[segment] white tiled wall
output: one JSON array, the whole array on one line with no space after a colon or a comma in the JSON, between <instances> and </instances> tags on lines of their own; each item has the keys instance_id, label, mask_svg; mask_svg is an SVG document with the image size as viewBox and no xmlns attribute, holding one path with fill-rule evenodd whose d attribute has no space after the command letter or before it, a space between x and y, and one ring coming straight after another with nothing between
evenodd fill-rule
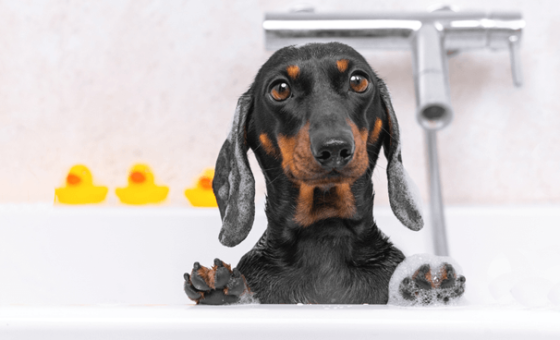
<instances>
[{"instance_id":1,"label":"white tiled wall","mask_svg":"<svg viewBox=\"0 0 560 340\"><path fill-rule=\"evenodd\" d=\"M89 165L97 182L112 188L126 184L127 169L135 162L142 161L152 165L157 181L171 186L169 204L184 205L183 191L205 167L213 166L220 146L227 133L237 97L247 89L259 67L272 53L265 51L261 22L266 11L285 11L298 2L262 1L62 1L4 1L0 3L0 202L21 202L52 201L55 186L61 184L69 167L77 162ZM557 19L560 3L556 1L469 0L448 2L465 9L521 10L527 22L522 49L525 85L521 90L512 85L508 53L484 51L464 53L452 58L449 63L452 104L456 113L454 123L439 134L442 175L445 202L463 204L560 202L560 194L560 31ZM368 52L366 57L391 89L404 141L403 162L427 198L423 133L414 118L415 103L410 54L406 52ZM320 11L360 11L423 10L435 3L422 0L346 1L304 1ZM374 174L378 203L387 204L383 162ZM263 191L262 178L258 175L259 192Z\"/></svg>"}]
</instances>

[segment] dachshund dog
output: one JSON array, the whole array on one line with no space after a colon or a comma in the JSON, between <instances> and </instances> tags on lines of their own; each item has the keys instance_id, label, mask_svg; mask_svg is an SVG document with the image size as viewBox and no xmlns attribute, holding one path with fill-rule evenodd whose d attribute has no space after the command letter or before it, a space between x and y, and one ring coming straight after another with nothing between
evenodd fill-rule
<instances>
[{"instance_id":1,"label":"dachshund dog","mask_svg":"<svg viewBox=\"0 0 560 340\"><path fill-rule=\"evenodd\" d=\"M266 211L268 222L267 229L253 249L244 255L235 269L217 259L212 267L206 268L195 262L191 275L185 273L185 291L189 298L201 304L226 304L238 302L242 296L251 295L263 303L307 303L386 304L389 296L389 282L396 267L406 258L377 227L373 217L373 192L372 173L382 147L388 162L387 170L390 205L397 218L409 229L416 231L424 227L421 212L413 197L402 162L398 124L386 86L360 54L350 47L339 43L287 47L277 51L260 69L252 86L239 99L231 131L218 156L213 184L223 223L219 238L222 244L232 247L243 241L251 230L254 217L254 180L247 158L248 148L252 149L264 174L267 192ZM400 292L407 301L427 297L422 291L438 291L437 298L445 301L460 296L464 290L464 277L458 276L451 265L446 263L437 269L424 265L400 284Z\"/></svg>"}]
</instances>

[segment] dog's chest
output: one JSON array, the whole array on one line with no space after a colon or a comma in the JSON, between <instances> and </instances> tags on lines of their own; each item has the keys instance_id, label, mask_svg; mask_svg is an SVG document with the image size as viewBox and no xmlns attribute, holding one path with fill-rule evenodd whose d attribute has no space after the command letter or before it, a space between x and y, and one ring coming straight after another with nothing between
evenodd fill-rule
<instances>
[{"instance_id":1,"label":"dog's chest","mask_svg":"<svg viewBox=\"0 0 560 340\"><path fill-rule=\"evenodd\" d=\"M385 304L388 299L388 284L395 267L403 258L402 254L376 232L362 232L357 228L351 229L343 226L325 223L321 226L300 230L290 238L291 242L276 243L270 240L265 241L244 257L239 265L239 270L245 275L249 285L261 303L294 303Z\"/></svg>"},{"instance_id":2,"label":"dog's chest","mask_svg":"<svg viewBox=\"0 0 560 340\"><path fill-rule=\"evenodd\" d=\"M302 256L292 266L286 269L286 274L279 276L285 281L281 286L286 287L294 298L292 302L313 303L384 303L375 296L385 296L385 292L378 291L387 289L389 277L383 278L384 274L368 266L360 265L361 259L356 257L356 253L348 240L340 239L335 242L327 242L311 246L307 243L304 249L298 249ZM388 282L380 286L374 282L380 280Z\"/></svg>"}]
</instances>

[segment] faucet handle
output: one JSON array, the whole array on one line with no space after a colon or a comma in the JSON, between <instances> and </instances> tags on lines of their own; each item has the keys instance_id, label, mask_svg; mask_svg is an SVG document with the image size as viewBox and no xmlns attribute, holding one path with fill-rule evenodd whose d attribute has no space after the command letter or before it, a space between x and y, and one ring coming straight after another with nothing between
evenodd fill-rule
<instances>
[{"instance_id":1,"label":"faucet handle","mask_svg":"<svg viewBox=\"0 0 560 340\"><path fill-rule=\"evenodd\" d=\"M512 76L515 87L521 87L523 84L523 80L522 67L520 55L520 40L517 35L513 35L509 37L509 40L510 60L511 64Z\"/></svg>"}]
</instances>

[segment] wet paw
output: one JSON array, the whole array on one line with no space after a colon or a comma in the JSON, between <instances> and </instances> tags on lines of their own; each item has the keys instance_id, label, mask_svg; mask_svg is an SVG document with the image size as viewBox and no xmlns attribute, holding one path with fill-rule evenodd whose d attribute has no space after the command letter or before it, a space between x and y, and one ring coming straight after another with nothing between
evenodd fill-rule
<instances>
[{"instance_id":1,"label":"wet paw","mask_svg":"<svg viewBox=\"0 0 560 340\"><path fill-rule=\"evenodd\" d=\"M244 276L236 269L232 270L230 265L226 264L219 259L215 259L213 267L209 268L202 266L197 262L194 263L191 274L185 273L184 276L185 280L184 289L189 298L199 304L219 305L228 304L239 302L241 296L249 291Z\"/></svg>"},{"instance_id":2,"label":"wet paw","mask_svg":"<svg viewBox=\"0 0 560 340\"><path fill-rule=\"evenodd\" d=\"M453 266L447 263L444 263L433 271L428 263L423 265L410 277L407 277L402 280L399 288L399 292L405 300L426 305L435 302L447 304L452 300L461 296L464 292L466 280L464 276L456 274Z\"/></svg>"},{"instance_id":3,"label":"wet paw","mask_svg":"<svg viewBox=\"0 0 560 340\"><path fill-rule=\"evenodd\" d=\"M407 258L397 269L391 278L390 287L390 296L389 303L404 305L416 305L447 304L457 300L462 296L465 290L465 277L459 273L455 266L450 263L449 258L440 258L428 255L414 255L411 259Z\"/></svg>"}]
</instances>

